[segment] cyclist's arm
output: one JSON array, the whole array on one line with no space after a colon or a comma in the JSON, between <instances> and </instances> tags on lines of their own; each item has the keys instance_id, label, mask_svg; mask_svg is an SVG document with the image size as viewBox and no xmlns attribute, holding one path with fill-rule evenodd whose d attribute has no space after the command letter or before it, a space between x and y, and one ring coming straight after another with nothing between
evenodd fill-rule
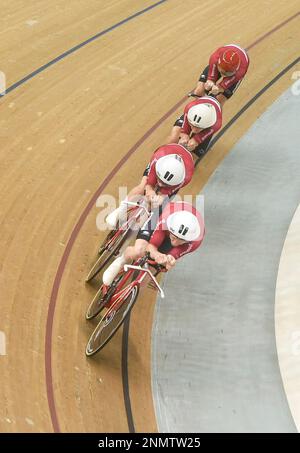
<instances>
[{"instance_id":1,"label":"cyclist's arm","mask_svg":"<svg viewBox=\"0 0 300 453\"><path fill-rule=\"evenodd\" d=\"M218 84L217 84L213 86L210 92L210 94L216 96L223 93L224 92L224 88L222 87Z\"/></svg>"},{"instance_id":2,"label":"cyclist's arm","mask_svg":"<svg viewBox=\"0 0 300 453\"><path fill-rule=\"evenodd\" d=\"M150 243L149 243L147 247L147 251L149 252L152 259L156 261L157 264L160 264L165 266L167 270L169 270L175 266L176 260L172 255L168 255L161 253L157 250L157 247Z\"/></svg>"},{"instance_id":3,"label":"cyclist's arm","mask_svg":"<svg viewBox=\"0 0 300 453\"><path fill-rule=\"evenodd\" d=\"M187 149L192 152L196 149L195 148L200 144L193 138L189 139L189 140L187 144Z\"/></svg>"},{"instance_id":4,"label":"cyclist's arm","mask_svg":"<svg viewBox=\"0 0 300 453\"><path fill-rule=\"evenodd\" d=\"M150 254L151 258L159 264L165 264L166 260L166 255L163 254L159 252L156 246L150 243L149 243L147 247L147 250Z\"/></svg>"},{"instance_id":5,"label":"cyclist's arm","mask_svg":"<svg viewBox=\"0 0 300 453\"><path fill-rule=\"evenodd\" d=\"M220 49L218 49L210 56L209 61L209 67L207 79L215 83L217 81L218 75L218 67L217 67L219 56Z\"/></svg>"},{"instance_id":6,"label":"cyclist's arm","mask_svg":"<svg viewBox=\"0 0 300 453\"><path fill-rule=\"evenodd\" d=\"M184 145L186 145L188 143L189 139L189 135L183 132L181 132L180 135L178 143Z\"/></svg>"},{"instance_id":7,"label":"cyclist's arm","mask_svg":"<svg viewBox=\"0 0 300 453\"><path fill-rule=\"evenodd\" d=\"M145 187L145 195L148 200L152 199L156 194L153 186L147 183Z\"/></svg>"},{"instance_id":8,"label":"cyclist's arm","mask_svg":"<svg viewBox=\"0 0 300 453\"><path fill-rule=\"evenodd\" d=\"M166 195L161 194L159 190L155 190L152 186L148 185L147 185L145 189L145 196L150 206L149 206L151 210L156 208L163 204Z\"/></svg>"},{"instance_id":9,"label":"cyclist's arm","mask_svg":"<svg viewBox=\"0 0 300 453\"><path fill-rule=\"evenodd\" d=\"M224 94L221 93L217 95L216 98L219 102L221 105L222 106L224 105L225 101L227 101L226 95L225 97Z\"/></svg>"},{"instance_id":10,"label":"cyclist's arm","mask_svg":"<svg viewBox=\"0 0 300 453\"><path fill-rule=\"evenodd\" d=\"M158 198L156 191L157 182L157 178L155 168L155 164L156 160L151 162L150 169L149 173L147 177L147 181L145 187L145 195L148 202L150 203L154 202L154 204L158 205L162 203L163 199Z\"/></svg>"}]
</instances>

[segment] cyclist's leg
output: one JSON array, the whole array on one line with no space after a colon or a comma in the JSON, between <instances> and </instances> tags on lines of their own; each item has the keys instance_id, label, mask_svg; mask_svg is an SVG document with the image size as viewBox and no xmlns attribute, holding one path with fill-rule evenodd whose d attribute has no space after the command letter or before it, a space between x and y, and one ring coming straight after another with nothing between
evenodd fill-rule
<instances>
[{"instance_id":1,"label":"cyclist's leg","mask_svg":"<svg viewBox=\"0 0 300 453\"><path fill-rule=\"evenodd\" d=\"M134 246L127 247L123 254L116 259L106 270L103 275L103 283L108 286L112 283L114 279L122 269L125 264L144 256L147 248L148 243L158 222L160 216L165 206L170 202L170 198L166 197L162 204L152 212L150 217L144 224L139 231L135 242Z\"/></svg>"},{"instance_id":2,"label":"cyclist's leg","mask_svg":"<svg viewBox=\"0 0 300 453\"><path fill-rule=\"evenodd\" d=\"M172 128L171 133L167 140L167 143L178 143L180 136L181 130L183 123L184 119L184 115L181 115L175 122Z\"/></svg>"},{"instance_id":3,"label":"cyclist's leg","mask_svg":"<svg viewBox=\"0 0 300 453\"><path fill-rule=\"evenodd\" d=\"M113 281L122 269L124 265L140 258L145 254L147 248L148 242L144 239L138 238L133 246L127 247L123 254L119 257L115 259L113 263L109 266L103 274L103 284L108 286L112 284Z\"/></svg>"},{"instance_id":4,"label":"cyclist's leg","mask_svg":"<svg viewBox=\"0 0 300 453\"><path fill-rule=\"evenodd\" d=\"M134 245L128 247L124 252L124 258L127 263L133 260L140 258L145 255L148 244L157 224L159 218L162 212L164 206L170 201L168 197L163 203L163 204L157 208L152 212L150 217L144 224L139 231Z\"/></svg>"},{"instance_id":5,"label":"cyclist's leg","mask_svg":"<svg viewBox=\"0 0 300 453\"><path fill-rule=\"evenodd\" d=\"M127 247L124 253L124 255L125 263L129 263L130 261L134 261L144 256L146 252L148 241L144 239L139 238L135 240L135 244L132 246Z\"/></svg>"},{"instance_id":6,"label":"cyclist's leg","mask_svg":"<svg viewBox=\"0 0 300 453\"><path fill-rule=\"evenodd\" d=\"M147 181L147 176L145 176L146 169L139 185L130 190L127 196L116 209L109 214L106 218L106 222L111 228L116 228L119 220L126 220L126 216L128 207L124 201L136 201L139 197L144 195L144 192Z\"/></svg>"},{"instance_id":7,"label":"cyclist's leg","mask_svg":"<svg viewBox=\"0 0 300 453\"><path fill-rule=\"evenodd\" d=\"M146 167L146 170L145 170L142 178L139 184L132 189L131 189L129 193L128 192L127 200L136 200L137 196L141 196L144 195L145 187L147 183L147 178L148 174L146 173L147 169Z\"/></svg>"},{"instance_id":8,"label":"cyclist's leg","mask_svg":"<svg viewBox=\"0 0 300 453\"><path fill-rule=\"evenodd\" d=\"M116 259L106 270L103 275L103 281L104 285L110 285L114 279L122 269L123 265L138 259L145 255L147 248L149 242L157 224L160 216L162 212L166 205L170 202L170 198L166 197L161 205L157 208L153 210L150 216L138 232L136 240L134 245L127 247L123 254Z\"/></svg>"},{"instance_id":9,"label":"cyclist's leg","mask_svg":"<svg viewBox=\"0 0 300 453\"><path fill-rule=\"evenodd\" d=\"M139 231L134 245L128 247L124 252L124 258L126 262L130 262L131 260L135 260L141 257L145 254L148 242L149 242L163 208L160 206L152 212L150 217L144 224Z\"/></svg>"},{"instance_id":10,"label":"cyclist's leg","mask_svg":"<svg viewBox=\"0 0 300 453\"><path fill-rule=\"evenodd\" d=\"M200 75L199 80L197 84L195 89L194 89L193 93L199 96L203 96L206 94L205 91L205 84L207 80L208 76L209 66L207 66Z\"/></svg>"},{"instance_id":11,"label":"cyclist's leg","mask_svg":"<svg viewBox=\"0 0 300 453\"><path fill-rule=\"evenodd\" d=\"M114 261L106 270L103 275L103 281L104 285L110 285L114 279L122 269L125 264L137 259L141 257L145 254L148 243L154 230L161 212L163 208L161 206L154 211L150 217L144 224L138 233L137 238L134 245L127 247L123 254Z\"/></svg>"}]
</instances>

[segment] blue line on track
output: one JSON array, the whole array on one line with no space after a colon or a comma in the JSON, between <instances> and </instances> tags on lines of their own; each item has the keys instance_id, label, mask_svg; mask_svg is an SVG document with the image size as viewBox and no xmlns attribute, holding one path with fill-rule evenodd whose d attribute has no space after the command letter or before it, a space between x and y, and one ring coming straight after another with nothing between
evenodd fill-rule
<instances>
[{"instance_id":1,"label":"blue line on track","mask_svg":"<svg viewBox=\"0 0 300 453\"><path fill-rule=\"evenodd\" d=\"M0 93L0 97L3 97L37 75L44 71L48 68L70 55L85 46L99 38L105 35L135 18L142 15L165 2L169 0L161 0L157 2L142 10L137 12L123 20L100 32L68 50L34 71L29 74L6 89L4 93Z\"/></svg>"}]
</instances>

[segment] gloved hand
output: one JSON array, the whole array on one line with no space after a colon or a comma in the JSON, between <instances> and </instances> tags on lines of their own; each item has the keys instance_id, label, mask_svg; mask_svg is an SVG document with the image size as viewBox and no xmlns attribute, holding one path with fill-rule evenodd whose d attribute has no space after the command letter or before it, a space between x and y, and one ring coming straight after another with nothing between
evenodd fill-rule
<instances>
[{"instance_id":1,"label":"gloved hand","mask_svg":"<svg viewBox=\"0 0 300 453\"><path fill-rule=\"evenodd\" d=\"M214 82L210 80L208 80L206 81L204 86L205 90L209 92L213 87L214 86L215 86Z\"/></svg>"},{"instance_id":2,"label":"gloved hand","mask_svg":"<svg viewBox=\"0 0 300 453\"><path fill-rule=\"evenodd\" d=\"M176 259L171 255L167 255L167 261L165 267L166 265L167 270L169 270L175 265L176 261Z\"/></svg>"}]
</instances>

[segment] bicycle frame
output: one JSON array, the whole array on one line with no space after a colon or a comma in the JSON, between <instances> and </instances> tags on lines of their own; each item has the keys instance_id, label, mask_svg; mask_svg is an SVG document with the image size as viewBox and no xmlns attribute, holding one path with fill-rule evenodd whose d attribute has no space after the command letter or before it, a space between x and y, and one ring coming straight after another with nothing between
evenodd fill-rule
<instances>
[{"instance_id":1,"label":"bicycle frame","mask_svg":"<svg viewBox=\"0 0 300 453\"><path fill-rule=\"evenodd\" d=\"M109 249L110 247L121 234L126 230L131 228L131 227L136 221L143 213L146 213L149 218L151 214L148 210L147 210L145 206L143 206L138 203L134 202L124 201L123 203L133 208L129 211L130 215L132 211L136 211L137 212L133 212L133 215L129 217L123 225L118 228L116 232L109 240L106 245L106 248Z\"/></svg>"},{"instance_id":2,"label":"bicycle frame","mask_svg":"<svg viewBox=\"0 0 300 453\"><path fill-rule=\"evenodd\" d=\"M144 268L140 266L132 265L125 265L124 268L125 272L127 272L129 268L130 269L136 270L140 271L140 274L136 280L135 283L141 284L147 275L149 276L159 291L162 298L164 298L165 297L164 292L160 285L155 277L148 268Z\"/></svg>"},{"instance_id":3,"label":"bicycle frame","mask_svg":"<svg viewBox=\"0 0 300 453\"><path fill-rule=\"evenodd\" d=\"M117 331L129 314L138 298L140 286L146 278L149 278L160 292L162 297L164 297L164 293L155 277L160 272L166 270L164 266L157 264L150 256L148 251L144 256L136 261L132 265L128 264L124 266L124 271L120 272L109 288L108 286L107 299L100 308L96 315L100 312L102 308L106 307L107 311L100 320L89 339L86 348L86 355L90 356L95 354L107 344ZM154 276L149 269L149 265L156 270Z\"/></svg>"},{"instance_id":4,"label":"bicycle frame","mask_svg":"<svg viewBox=\"0 0 300 453\"><path fill-rule=\"evenodd\" d=\"M113 307L117 310L121 306L123 301L130 292L132 288L137 285L139 288L147 276L151 279L163 298L165 297L164 292L154 276L148 268L141 267L138 263L140 261L133 265L125 265L124 270L125 272L120 281L117 285L115 292L107 303L107 308L110 309ZM139 271L138 275L134 279L133 281L127 284L132 277L135 271Z\"/></svg>"}]
</instances>

